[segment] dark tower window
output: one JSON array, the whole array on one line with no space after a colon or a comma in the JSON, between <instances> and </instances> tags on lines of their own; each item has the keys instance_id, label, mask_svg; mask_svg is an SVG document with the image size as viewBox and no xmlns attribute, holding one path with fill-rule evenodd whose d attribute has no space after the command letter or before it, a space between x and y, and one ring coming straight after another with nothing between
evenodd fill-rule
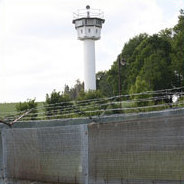
<instances>
[{"instance_id":1,"label":"dark tower window","mask_svg":"<svg viewBox=\"0 0 184 184\"><path fill-rule=\"evenodd\" d=\"M92 32L91 31L91 29L88 29L88 33Z\"/></svg>"},{"instance_id":2,"label":"dark tower window","mask_svg":"<svg viewBox=\"0 0 184 184\"><path fill-rule=\"evenodd\" d=\"M96 20L96 23L97 25L101 25L101 21L100 20Z\"/></svg>"}]
</instances>

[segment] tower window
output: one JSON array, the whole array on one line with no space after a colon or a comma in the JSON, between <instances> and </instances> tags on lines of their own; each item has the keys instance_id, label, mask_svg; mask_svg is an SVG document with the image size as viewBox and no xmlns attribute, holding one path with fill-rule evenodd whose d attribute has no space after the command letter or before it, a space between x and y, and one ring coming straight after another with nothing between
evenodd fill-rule
<instances>
[{"instance_id":1,"label":"tower window","mask_svg":"<svg viewBox=\"0 0 184 184\"><path fill-rule=\"evenodd\" d=\"M83 33L83 30L81 28L81 33Z\"/></svg>"},{"instance_id":2,"label":"tower window","mask_svg":"<svg viewBox=\"0 0 184 184\"><path fill-rule=\"evenodd\" d=\"M88 19L87 21L87 25L93 25L94 23L93 19Z\"/></svg>"},{"instance_id":3,"label":"tower window","mask_svg":"<svg viewBox=\"0 0 184 184\"><path fill-rule=\"evenodd\" d=\"M101 25L101 21L100 20L96 20L96 24Z\"/></svg>"},{"instance_id":4,"label":"tower window","mask_svg":"<svg viewBox=\"0 0 184 184\"><path fill-rule=\"evenodd\" d=\"M91 31L91 29L88 29L88 33L92 32Z\"/></svg>"},{"instance_id":5,"label":"tower window","mask_svg":"<svg viewBox=\"0 0 184 184\"><path fill-rule=\"evenodd\" d=\"M98 33L98 29L96 29L96 33Z\"/></svg>"}]
</instances>

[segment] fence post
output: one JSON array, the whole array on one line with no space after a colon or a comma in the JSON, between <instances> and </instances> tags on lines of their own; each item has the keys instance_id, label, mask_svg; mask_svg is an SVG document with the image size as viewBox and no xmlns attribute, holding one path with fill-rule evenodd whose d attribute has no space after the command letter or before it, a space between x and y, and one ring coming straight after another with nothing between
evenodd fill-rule
<instances>
[{"instance_id":1,"label":"fence post","mask_svg":"<svg viewBox=\"0 0 184 184\"><path fill-rule=\"evenodd\" d=\"M88 184L89 182L89 173L88 158L88 126L86 123L85 125L81 125L81 140L82 138L81 142L82 146L81 144L82 147L81 150L81 154L82 170L82 179L84 184Z\"/></svg>"},{"instance_id":2,"label":"fence post","mask_svg":"<svg viewBox=\"0 0 184 184\"><path fill-rule=\"evenodd\" d=\"M2 156L2 167L1 165L2 169L3 179L4 180L3 183L6 183L7 179L6 167L7 165L7 145L6 147L7 143L6 145L5 134L6 128L2 128L1 131L1 139L2 143L1 147L2 153L1 158Z\"/></svg>"}]
</instances>

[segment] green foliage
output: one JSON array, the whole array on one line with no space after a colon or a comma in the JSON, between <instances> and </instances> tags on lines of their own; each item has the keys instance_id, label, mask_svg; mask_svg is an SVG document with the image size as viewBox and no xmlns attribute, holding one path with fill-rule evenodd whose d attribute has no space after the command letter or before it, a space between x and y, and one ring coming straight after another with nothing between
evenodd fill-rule
<instances>
[{"instance_id":1,"label":"green foliage","mask_svg":"<svg viewBox=\"0 0 184 184\"><path fill-rule=\"evenodd\" d=\"M102 102L96 102L98 99L103 98L102 92L100 90L96 90L96 91L91 90L87 92L81 91L78 97L76 102L75 102L77 106L76 105L77 109L77 113L78 111L80 115L89 117L93 116L100 115L100 110L98 113L97 111L101 109L100 106L97 106Z\"/></svg>"},{"instance_id":2,"label":"green foliage","mask_svg":"<svg viewBox=\"0 0 184 184\"><path fill-rule=\"evenodd\" d=\"M80 80L76 80L76 83L73 88L69 88L69 86L67 85L65 85L64 92L65 95L68 95L71 100L73 100L77 99L80 93L80 92L84 90L84 83L81 83Z\"/></svg>"},{"instance_id":3,"label":"green foliage","mask_svg":"<svg viewBox=\"0 0 184 184\"><path fill-rule=\"evenodd\" d=\"M182 9L178 18L179 19L178 23L173 29L174 34L173 41L173 45L172 60L172 66L175 83L174 82L175 86L183 86L184 84L184 12Z\"/></svg>"},{"instance_id":4,"label":"green foliage","mask_svg":"<svg viewBox=\"0 0 184 184\"><path fill-rule=\"evenodd\" d=\"M138 101L135 103L137 107L141 107L145 106L152 105L152 101L151 103L148 101L145 100L147 99L152 96L148 94L144 94L145 92L150 91L151 91L151 89L148 83L143 79L139 76L136 78L136 80L135 84L131 86L129 93L133 95L132 97L131 95L131 99L136 100ZM139 93L143 93L139 95L134 95L132 94L136 94ZM142 112L142 109L141 110Z\"/></svg>"},{"instance_id":5,"label":"green foliage","mask_svg":"<svg viewBox=\"0 0 184 184\"><path fill-rule=\"evenodd\" d=\"M0 112L3 113L3 112L6 113L11 113L16 111L16 107L17 103L0 103Z\"/></svg>"},{"instance_id":6,"label":"green foliage","mask_svg":"<svg viewBox=\"0 0 184 184\"><path fill-rule=\"evenodd\" d=\"M71 101L71 100L68 94L67 96L66 85L65 87L65 91L64 93L58 92L55 89L50 95L48 94L46 95L45 108L46 115L47 119L53 119L70 118L74 118L78 117L83 116L89 117L93 115L97 115L99 113L93 112L95 113L92 112L97 110L95 106L94 107L95 103L93 100L94 99L102 98L103 96L101 92L97 90L98 91L92 91L84 92L82 89L78 95L77 99L76 100L78 101ZM69 89L68 93L70 91Z\"/></svg>"},{"instance_id":7,"label":"green foliage","mask_svg":"<svg viewBox=\"0 0 184 184\"><path fill-rule=\"evenodd\" d=\"M0 118L1 120L6 119L11 119L13 114L16 112L16 104L18 103L1 103L0 106Z\"/></svg>"},{"instance_id":8,"label":"green foliage","mask_svg":"<svg viewBox=\"0 0 184 184\"><path fill-rule=\"evenodd\" d=\"M130 92L128 93L133 94L144 92L151 90L148 83L143 79L139 76L137 76L135 84L131 86L130 91Z\"/></svg>"},{"instance_id":9,"label":"green foliage","mask_svg":"<svg viewBox=\"0 0 184 184\"><path fill-rule=\"evenodd\" d=\"M139 76L149 84L149 88L156 90L162 89L169 88L172 86L171 76L171 72L169 67L171 62L171 59L169 54L171 51L171 46L170 42L169 42L163 38L159 37L159 35L152 35L154 36L149 36L138 49L139 51L134 62L133 61L131 66L130 73L130 84L132 85L128 85L131 87L136 81L137 76Z\"/></svg>"},{"instance_id":10,"label":"green foliage","mask_svg":"<svg viewBox=\"0 0 184 184\"><path fill-rule=\"evenodd\" d=\"M55 118L53 119L57 118L55 119L60 118L62 118L62 114L64 114L66 112L65 107L71 104L69 95L65 94L60 93L62 92L58 92L55 90L53 90L51 94L46 94L45 109L47 118L50 119Z\"/></svg>"},{"instance_id":11,"label":"green foliage","mask_svg":"<svg viewBox=\"0 0 184 184\"><path fill-rule=\"evenodd\" d=\"M37 116L38 111L37 109L37 105L38 105L35 101L36 99L31 100L31 99L26 100L28 101L18 103L17 105L16 103L16 108L17 112L19 112L21 114L29 110L31 110L30 114L27 115L26 120L35 120Z\"/></svg>"},{"instance_id":12,"label":"green foliage","mask_svg":"<svg viewBox=\"0 0 184 184\"><path fill-rule=\"evenodd\" d=\"M99 90L100 91L102 95L107 97L109 96L113 96L113 89L109 82L108 73L106 71L104 72L101 71L97 73L96 76L96 80L97 90Z\"/></svg>"},{"instance_id":13,"label":"green foliage","mask_svg":"<svg viewBox=\"0 0 184 184\"><path fill-rule=\"evenodd\" d=\"M90 90L87 92L81 91L78 98L76 99L80 101L82 100L86 100L95 99L102 98L103 96L100 90L92 91L94 90Z\"/></svg>"}]
</instances>

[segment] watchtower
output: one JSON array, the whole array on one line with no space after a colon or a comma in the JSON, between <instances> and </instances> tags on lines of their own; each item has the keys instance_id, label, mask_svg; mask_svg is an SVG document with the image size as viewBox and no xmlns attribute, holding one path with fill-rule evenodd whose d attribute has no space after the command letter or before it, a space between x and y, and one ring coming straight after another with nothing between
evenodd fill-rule
<instances>
[{"instance_id":1,"label":"watchtower","mask_svg":"<svg viewBox=\"0 0 184 184\"><path fill-rule=\"evenodd\" d=\"M73 24L75 24L75 28L77 31L78 39L84 42L84 87L85 91L94 90L96 90L96 80L95 61L95 41L100 39L101 37L101 33L102 25L105 21L103 12L100 10L94 9L90 9L90 5L87 5L85 10L78 10L74 15Z\"/></svg>"}]
</instances>

